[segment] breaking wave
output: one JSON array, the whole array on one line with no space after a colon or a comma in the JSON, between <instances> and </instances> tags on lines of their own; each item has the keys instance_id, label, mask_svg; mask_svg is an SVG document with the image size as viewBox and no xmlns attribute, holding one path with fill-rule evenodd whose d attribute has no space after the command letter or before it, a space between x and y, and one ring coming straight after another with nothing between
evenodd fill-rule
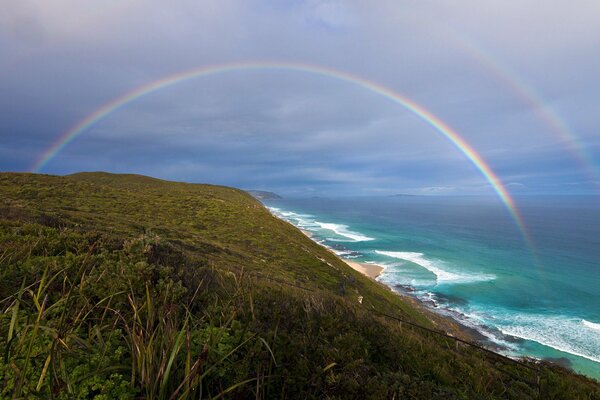
<instances>
[{"instance_id":1,"label":"breaking wave","mask_svg":"<svg viewBox=\"0 0 600 400\"><path fill-rule=\"evenodd\" d=\"M489 281L493 280L497 277L491 274L452 272L441 267L445 266L443 262L438 260L426 259L423 253L413 252L406 252L384 251L376 250L375 253L389 257L411 262L424 268L435 275L437 282L456 283L463 283Z\"/></svg>"}]
</instances>

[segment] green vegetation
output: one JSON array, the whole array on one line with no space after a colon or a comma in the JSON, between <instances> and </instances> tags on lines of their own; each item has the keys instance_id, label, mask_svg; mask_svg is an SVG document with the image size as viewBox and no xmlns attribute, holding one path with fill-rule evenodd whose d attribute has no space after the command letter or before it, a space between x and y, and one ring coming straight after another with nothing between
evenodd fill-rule
<instances>
[{"instance_id":1,"label":"green vegetation","mask_svg":"<svg viewBox=\"0 0 600 400\"><path fill-rule=\"evenodd\" d=\"M168 182L142 176L87 173L63 177L13 173L0 175L0 398L114 399L237 398L319 398L428 398L485 399L489 398L600 399L598 383L555 366L540 364L541 394L533 371L466 346L455 347L454 341L381 316L373 310L434 328L434 323L421 311L377 283L362 276L288 224L275 218L257 201L243 191L224 187Z\"/></svg>"}]
</instances>

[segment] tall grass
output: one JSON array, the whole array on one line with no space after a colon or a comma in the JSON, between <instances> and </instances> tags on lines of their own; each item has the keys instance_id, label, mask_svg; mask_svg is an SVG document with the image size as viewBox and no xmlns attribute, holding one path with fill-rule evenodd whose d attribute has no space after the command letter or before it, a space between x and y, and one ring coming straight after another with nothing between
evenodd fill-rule
<instances>
[{"instance_id":1,"label":"tall grass","mask_svg":"<svg viewBox=\"0 0 600 400\"><path fill-rule=\"evenodd\" d=\"M1 301L3 316L10 316L5 342L4 361L7 368L3 371L6 385L0 397L16 398L43 397L73 398L77 396L82 382L98 376L108 376L121 381L116 391L110 392L126 399L136 394L148 399L194 398L205 395L205 379L225 361L249 343L258 340L255 335L249 335L224 353L211 351L222 345L223 339L231 330L237 311L232 307L231 299L223 300L216 298L213 307L224 311L229 310L229 315L222 313L218 322L213 316L191 313L192 305L203 288L201 281L187 303L181 303L183 290L179 283L166 279L158 291L146 280L141 291L139 282L133 282L127 268L117 269L116 275L102 269L101 265L89 265L89 251L79 268L66 268L46 267L41 277L29 282L24 277L20 289ZM88 289L102 279L111 282L127 282L127 290L116 291L100 298L97 293ZM248 377L208 395L220 397L256 380ZM115 342L126 344L125 356L116 363L112 354ZM72 366L88 366L84 374L74 373ZM237 298L242 291L238 284L231 298ZM128 384L124 385L124 375L125 371L130 377ZM91 353L97 365L89 365ZM102 392L104 388L98 386L95 391ZM30 256L23 260L26 264Z\"/></svg>"}]
</instances>

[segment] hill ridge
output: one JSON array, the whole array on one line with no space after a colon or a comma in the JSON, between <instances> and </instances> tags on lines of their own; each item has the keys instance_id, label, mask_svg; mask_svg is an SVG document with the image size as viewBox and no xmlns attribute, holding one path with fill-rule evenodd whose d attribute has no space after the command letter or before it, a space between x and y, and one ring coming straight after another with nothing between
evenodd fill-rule
<instances>
[{"instance_id":1,"label":"hill ridge","mask_svg":"<svg viewBox=\"0 0 600 400\"><path fill-rule=\"evenodd\" d=\"M538 389L528 368L518 365L503 365L501 369L478 351L448 345L447 339L369 313L370 308L408 322L436 329L426 315L393 293L355 271L291 225L274 217L260 202L241 190L211 185L176 183L131 175L92 174L62 177L45 175L0 173L0 300L0 348L8 349L0 363L0 397L25 396L71 398L75 389L84 396L168 398L200 390L210 396L234 395L239 398L387 398L409 396L416 398L538 398ZM598 384L555 366L541 363L541 393L555 399L598 396Z\"/></svg>"}]
</instances>

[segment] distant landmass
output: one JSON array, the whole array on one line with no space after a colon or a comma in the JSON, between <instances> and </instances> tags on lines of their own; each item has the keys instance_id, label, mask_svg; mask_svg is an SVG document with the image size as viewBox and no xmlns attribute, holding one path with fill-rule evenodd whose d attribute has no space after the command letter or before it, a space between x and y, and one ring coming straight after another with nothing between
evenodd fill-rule
<instances>
[{"instance_id":1,"label":"distant landmass","mask_svg":"<svg viewBox=\"0 0 600 400\"><path fill-rule=\"evenodd\" d=\"M400 193L402 194L395 194L387 196L389 197L420 197L425 195L409 194L404 194Z\"/></svg>"},{"instance_id":2,"label":"distant landmass","mask_svg":"<svg viewBox=\"0 0 600 400\"><path fill-rule=\"evenodd\" d=\"M257 199L260 200L272 200L281 199L283 198L279 195L273 192L257 190L248 190L247 192Z\"/></svg>"}]
</instances>

